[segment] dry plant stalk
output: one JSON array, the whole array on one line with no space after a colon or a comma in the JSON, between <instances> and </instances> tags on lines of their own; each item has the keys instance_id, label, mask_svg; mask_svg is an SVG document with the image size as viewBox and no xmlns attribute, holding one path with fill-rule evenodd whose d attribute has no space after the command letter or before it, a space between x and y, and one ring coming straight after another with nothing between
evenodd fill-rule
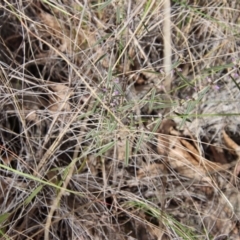
<instances>
[{"instance_id":1,"label":"dry plant stalk","mask_svg":"<svg viewBox=\"0 0 240 240\"><path fill-rule=\"evenodd\" d=\"M172 39L171 28L171 1L169 0L164 0L164 5L163 3L164 11L163 31L164 49L164 66L166 77L164 84L165 86L166 92L169 93L171 89L172 81L171 74L172 62L171 60L172 56L171 37Z\"/></svg>"}]
</instances>

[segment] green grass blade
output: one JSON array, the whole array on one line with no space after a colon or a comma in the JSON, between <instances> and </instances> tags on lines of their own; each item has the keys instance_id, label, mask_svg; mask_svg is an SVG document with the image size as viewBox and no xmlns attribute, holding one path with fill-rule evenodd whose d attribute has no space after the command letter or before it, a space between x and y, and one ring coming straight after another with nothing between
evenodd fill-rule
<instances>
[{"instance_id":1,"label":"green grass blade","mask_svg":"<svg viewBox=\"0 0 240 240\"><path fill-rule=\"evenodd\" d=\"M44 185L39 185L38 187L34 189L34 190L27 198L24 202L25 205L28 205L31 201L32 203L33 198L37 196L38 193L42 190L43 186Z\"/></svg>"},{"instance_id":2,"label":"green grass blade","mask_svg":"<svg viewBox=\"0 0 240 240\"><path fill-rule=\"evenodd\" d=\"M110 142L104 145L101 149L97 154L96 156L101 156L106 152L112 148L115 144L114 140L113 142Z\"/></svg>"}]
</instances>

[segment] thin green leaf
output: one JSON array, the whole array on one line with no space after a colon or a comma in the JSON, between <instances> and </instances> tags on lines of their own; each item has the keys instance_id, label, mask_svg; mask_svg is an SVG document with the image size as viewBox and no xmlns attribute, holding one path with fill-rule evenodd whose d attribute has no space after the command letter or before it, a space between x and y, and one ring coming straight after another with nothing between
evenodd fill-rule
<instances>
[{"instance_id":1,"label":"thin green leaf","mask_svg":"<svg viewBox=\"0 0 240 240\"><path fill-rule=\"evenodd\" d=\"M115 142L110 142L108 143L101 148L101 149L97 154L97 156L101 156L106 152L112 148L114 146Z\"/></svg>"},{"instance_id":2,"label":"thin green leaf","mask_svg":"<svg viewBox=\"0 0 240 240\"><path fill-rule=\"evenodd\" d=\"M196 108L196 107L205 95L209 90L210 87L208 85L207 87L203 89L203 90L198 93L198 97L197 99L193 101L189 101L187 105L186 112L184 115L185 115L182 120L182 122L181 122L179 127L181 128L185 123L189 117L190 112Z\"/></svg>"},{"instance_id":3,"label":"thin green leaf","mask_svg":"<svg viewBox=\"0 0 240 240\"><path fill-rule=\"evenodd\" d=\"M37 194L42 190L43 186L44 185L40 185L35 189L34 190L27 198L24 202L25 205L27 205L31 202L34 197L36 197Z\"/></svg>"},{"instance_id":4,"label":"thin green leaf","mask_svg":"<svg viewBox=\"0 0 240 240\"><path fill-rule=\"evenodd\" d=\"M240 92L240 86L239 85L234 78L230 75L230 77L235 84L236 86L239 90Z\"/></svg>"},{"instance_id":5,"label":"thin green leaf","mask_svg":"<svg viewBox=\"0 0 240 240\"><path fill-rule=\"evenodd\" d=\"M0 224L4 223L9 217L10 217L11 213L4 213L0 215Z\"/></svg>"},{"instance_id":6,"label":"thin green leaf","mask_svg":"<svg viewBox=\"0 0 240 240\"><path fill-rule=\"evenodd\" d=\"M102 60L107 54L104 54L98 58L95 63L96 64Z\"/></svg>"},{"instance_id":7,"label":"thin green leaf","mask_svg":"<svg viewBox=\"0 0 240 240\"><path fill-rule=\"evenodd\" d=\"M152 134L151 132L146 140L147 142L151 140L152 139L159 128L160 125L162 121L163 120L159 118L156 122L156 123L152 131Z\"/></svg>"},{"instance_id":8,"label":"thin green leaf","mask_svg":"<svg viewBox=\"0 0 240 240\"><path fill-rule=\"evenodd\" d=\"M44 0L42 1L48 4L48 5L54 8L63 13L67 15L70 15L71 17L71 14L67 12L63 9L59 7L54 4L53 4L50 2L46 0Z\"/></svg>"},{"instance_id":9,"label":"thin green leaf","mask_svg":"<svg viewBox=\"0 0 240 240\"><path fill-rule=\"evenodd\" d=\"M136 145L134 153L135 154L138 152L143 141L146 134L145 132L141 132L140 138L139 139Z\"/></svg>"},{"instance_id":10,"label":"thin green leaf","mask_svg":"<svg viewBox=\"0 0 240 240\"><path fill-rule=\"evenodd\" d=\"M195 86L190 82L189 81L189 80L184 77L181 73L182 72L180 72L175 69L175 70L177 74L186 84L187 85L194 88Z\"/></svg>"},{"instance_id":11,"label":"thin green leaf","mask_svg":"<svg viewBox=\"0 0 240 240\"><path fill-rule=\"evenodd\" d=\"M23 173L12 168L4 165L2 164L0 164L0 168L2 168L14 173L20 176L27 178L31 180L36 181L45 185L47 185L53 187L57 189L63 189L67 192L79 195L83 195L79 192L78 192L64 188L61 187L53 183L46 181L43 180L39 178L29 174Z\"/></svg>"},{"instance_id":12,"label":"thin green leaf","mask_svg":"<svg viewBox=\"0 0 240 240\"><path fill-rule=\"evenodd\" d=\"M156 92L156 88L153 88L151 95L151 97L149 103L149 111L152 112L155 100Z\"/></svg>"}]
</instances>

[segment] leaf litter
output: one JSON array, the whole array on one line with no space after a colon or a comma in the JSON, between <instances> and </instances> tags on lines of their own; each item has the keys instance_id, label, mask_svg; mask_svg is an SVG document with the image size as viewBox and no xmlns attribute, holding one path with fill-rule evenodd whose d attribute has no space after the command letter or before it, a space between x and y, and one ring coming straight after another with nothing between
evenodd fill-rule
<instances>
[{"instance_id":1,"label":"leaf litter","mask_svg":"<svg viewBox=\"0 0 240 240\"><path fill-rule=\"evenodd\" d=\"M239 36L239 3L235 1L187 1L171 1L171 13L172 55L170 61L173 67L166 66L166 40L162 34L165 13L162 1L133 1L118 3L114 1L34 1L28 0L20 3L14 0L0 2L1 9L0 44L0 110L0 164L1 236L6 239L92 239L222 239L240 239L239 220L240 216L239 173L239 107L237 103L239 96Z\"/></svg>"}]
</instances>

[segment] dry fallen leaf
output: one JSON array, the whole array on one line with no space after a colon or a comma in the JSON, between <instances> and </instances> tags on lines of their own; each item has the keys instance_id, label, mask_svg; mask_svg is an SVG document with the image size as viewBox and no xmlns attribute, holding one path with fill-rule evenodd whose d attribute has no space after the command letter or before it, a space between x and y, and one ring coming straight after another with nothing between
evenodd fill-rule
<instances>
[{"instance_id":1,"label":"dry fallen leaf","mask_svg":"<svg viewBox=\"0 0 240 240\"><path fill-rule=\"evenodd\" d=\"M240 146L235 143L227 134L224 130L222 132L224 141L225 141L226 146L230 149L234 151L238 158L237 157L237 161L233 172L234 179L236 184L236 176L237 178L240 172Z\"/></svg>"},{"instance_id":2,"label":"dry fallen leaf","mask_svg":"<svg viewBox=\"0 0 240 240\"><path fill-rule=\"evenodd\" d=\"M207 183L200 186L198 185L192 185L192 196L202 199L206 203L199 205L196 201L194 205L199 213L203 213L204 219L204 224L207 230L216 237L224 235L234 236L234 239L239 239L239 227L237 223L239 216L240 197L238 189L228 182L226 178L222 175L221 176L224 182L223 187L223 190L216 186L217 182L214 177L214 182L209 174L226 169L236 164L234 172L235 177L237 177L240 171L240 148L223 130L223 138L228 148L236 153L238 157L238 163L221 164L209 161L201 156L194 141L195 141L194 137L187 138L181 132L176 129L176 124L171 120L163 120L159 129L158 144L158 152L164 159L174 170L182 175L191 179L203 180ZM212 144L213 149L210 151L215 155L214 158L218 158L219 149ZM179 191L182 197L185 190L187 198L189 198L189 187L186 191L185 187L183 191ZM230 161L226 159L222 159L221 162L225 163ZM220 151L220 157L227 157ZM192 197L189 201L195 201ZM209 185L208 183L214 183L214 184ZM219 189L215 192L216 187Z\"/></svg>"},{"instance_id":3,"label":"dry fallen leaf","mask_svg":"<svg viewBox=\"0 0 240 240\"><path fill-rule=\"evenodd\" d=\"M63 84L57 84L55 85L51 85L49 88L54 92L51 96L50 100L51 106L50 104L49 110L55 112L62 110L63 111L70 111L69 97L72 95L72 91L69 88L69 87Z\"/></svg>"},{"instance_id":4,"label":"dry fallen leaf","mask_svg":"<svg viewBox=\"0 0 240 240\"><path fill-rule=\"evenodd\" d=\"M149 177L153 178L160 175L161 172L162 174L165 170L165 168L163 164L159 164L155 163L153 164L149 164L143 168L141 168L138 172L138 179L141 179L145 177Z\"/></svg>"},{"instance_id":5,"label":"dry fallen leaf","mask_svg":"<svg viewBox=\"0 0 240 240\"><path fill-rule=\"evenodd\" d=\"M239 205L240 207L240 195L237 189L229 185L224 193L219 194L217 198L216 196L213 201L208 201L207 206L202 206L203 209L199 209L200 212L204 212L204 223L207 230L210 231L217 236L224 235L228 235L234 237L230 239L239 239L240 230L238 226L237 222L240 216Z\"/></svg>"},{"instance_id":6,"label":"dry fallen leaf","mask_svg":"<svg viewBox=\"0 0 240 240\"><path fill-rule=\"evenodd\" d=\"M174 170L186 177L193 179L204 180L211 183L211 179L208 174L217 171L226 170L230 165L221 165L210 161L206 159L201 155L196 147L196 144L190 144L196 140L190 138L191 142L178 131L176 129L176 124L173 120L167 119L162 121L159 129L158 144L158 152L169 164Z\"/></svg>"}]
</instances>

